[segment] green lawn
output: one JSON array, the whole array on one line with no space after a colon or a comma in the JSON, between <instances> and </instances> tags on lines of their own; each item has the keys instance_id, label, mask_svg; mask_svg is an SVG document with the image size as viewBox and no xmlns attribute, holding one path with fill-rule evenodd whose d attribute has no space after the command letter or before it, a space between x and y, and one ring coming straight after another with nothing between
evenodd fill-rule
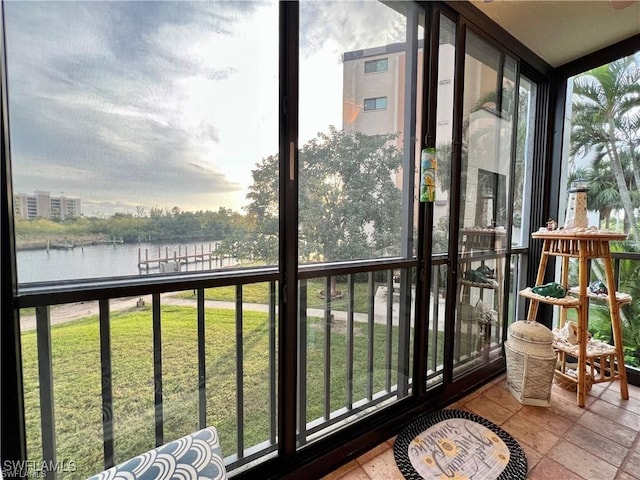
<instances>
[{"instance_id":1,"label":"green lawn","mask_svg":"<svg viewBox=\"0 0 640 480\"><path fill-rule=\"evenodd\" d=\"M243 285L242 291L243 295L243 301L246 303L252 303L267 304L269 300L269 283L259 283ZM323 308L325 304L324 298L319 294L325 290L325 284L323 280L316 279L307 281L307 306L311 308ZM354 311L360 313L367 313L368 303L368 283L359 282L354 284ZM205 290L205 299L219 301L235 301L236 297L236 286L226 286L224 287L209 288ZM332 300L331 305L333 310L347 311L348 288L346 283L338 282L336 286L337 290L343 293L343 298ZM183 298L195 298L194 291L185 291L177 295Z\"/></svg>"},{"instance_id":2,"label":"green lawn","mask_svg":"<svg viewBox=\"0 0 640 480\"><path fill-rule=\"evenodd\" d=\"M102 437L101 380L98 321L96 316L51 327L54 384L57 460L74 459L79 470L64 478L83 478L102 469ZM114 312L111 316L114 440L117 463L154 447L154 406L152 316L150 307L123 312ZM196 308L166 305L162 309L162 359L164 407L164 441L169 441L198 429L198 378ZM207 422L219 429L223 452L227 455L236 452L236 349L235 314L233 310L206 309L206 358ZM243 326L244 442L246 448L269 439L269 417L268 326L266 313L244 312ZM40 420L35 331L22 334L26 416L29 460L38 460L41 454ZM308 391L307 395L308 421L322 416L324 331L322 319L310 318L308 324ZM331 336L331 410L344 406L346 399L346 330L343 322L334 322ZM367 377L367 333L365 324L355 324L354 400L365 398ZM374 392L383 389L387 369L385 365L386 326L374 325ZM393 334L393 366L397 352L397 331L394 327ZM396 373L392 371L392 383L396 382Z\"/></svg>"}]
</instances>

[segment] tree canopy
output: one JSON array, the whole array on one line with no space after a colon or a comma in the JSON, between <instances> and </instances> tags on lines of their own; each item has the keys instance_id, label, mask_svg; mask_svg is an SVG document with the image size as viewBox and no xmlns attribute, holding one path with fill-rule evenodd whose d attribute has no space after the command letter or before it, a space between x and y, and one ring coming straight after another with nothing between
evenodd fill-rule
<instances>
[{"instance_id":1,"label":"tree canopy","mask_svg":"<svg viewBox=\"0 0 640 480\"><path fill-rule=\"evenodd\" d=\"M635 241L640 240L637 221L634 210L638 206L629 191L637 190L640 183L640 163L635 151L639 142L638 134L640 101L640 69L632 57L626 57L591 70L581 75L574 81L573 88L572 130L571 135L571 155L595 155L595 162L600 172L605 171L607 165L620 197L610 196L612 203L607 207L615 209L621 207L626 214L626 222ZM598 204L598 210L605 210L607 205Z\"/></svg>"},{"instance_id":2,"label":"tree canopy","mask_svg":"<svg viewBox=\"0 0 640 480\"><path fill-rule=\"evenodd\" d=\"M398 255L399 251L402 199L400 190L394 182L395 174L401 167L402 156L395 144L396 135L368 135L358 132L349 132L330 127L328 133L321 133L302 147L299 156L299 251L302 261L334 261L364 258L374 255ZM254 219L256 248L263 254L274 259L277 253L278 213L278 155L263 158L252 172L253 182L247 197L251 201L245 211Z\"/></svg>"}]
</instances>

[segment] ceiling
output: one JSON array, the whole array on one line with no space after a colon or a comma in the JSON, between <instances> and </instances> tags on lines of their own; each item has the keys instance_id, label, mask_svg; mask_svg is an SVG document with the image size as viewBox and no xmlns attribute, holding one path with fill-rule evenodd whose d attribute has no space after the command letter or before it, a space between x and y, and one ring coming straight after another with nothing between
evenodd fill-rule
<instances>
[{"instance_id":1,"label":"ceiling","mask_svg":"<svg viewBox=\"0 0 640 480\"><path fill-rule=\"evenodd\" d=\"M640 33L640 0L562 0L558 1L536 0L470 0L474 5L513 36L553 67L557 67L588 54Z\"/></svg>"}]
</instances>

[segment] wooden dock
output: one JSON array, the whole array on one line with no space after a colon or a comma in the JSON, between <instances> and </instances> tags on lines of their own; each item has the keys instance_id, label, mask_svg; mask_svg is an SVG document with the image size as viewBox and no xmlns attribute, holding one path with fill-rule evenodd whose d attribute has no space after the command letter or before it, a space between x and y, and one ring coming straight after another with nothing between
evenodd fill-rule
<instances>
[{"instance_id":1,"label":"wooden dock","mask_svg":"<svg viewBox=\"0 0 640 480\"><path fill-rule=\"evenodd\" d=\"M74 244L71 242L66 241L60 242L53 242L49 240L48 239L46 248L48 252L50 249L65 250L70 250L74 249Z\"/></svg>"},{"instance_id":2,"label":"wooden dock","mask_svg":"<svg viewBox=\"0 0 640 480\"><path fill-rule=\"evenodd\" d=\"M156 252L154 248L150 255L149 248L145 248L143 253L142 248L138 248L138 269L148 271L152 269L157 269L164 273L176 272L181 271L181 266L185 264L187 271L189 264L194 264L201 263L211 269L222 265L225 256L218 253L216 247L209 243L207 251L204 244L194 245L192 249L186 246L178 246L178 250L173 249L170 253L168 246L157 248L157 257L152 257Z\"/></svg>"}]
</instances>

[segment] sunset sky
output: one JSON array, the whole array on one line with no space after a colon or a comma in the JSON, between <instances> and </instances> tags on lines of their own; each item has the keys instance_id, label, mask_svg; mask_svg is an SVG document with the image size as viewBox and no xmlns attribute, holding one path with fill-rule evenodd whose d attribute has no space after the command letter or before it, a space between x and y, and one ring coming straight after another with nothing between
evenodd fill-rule
<instances>
[{"instance_id":1,"label":"sunset sky","mask_svg":"<svg viewBox=\"0 0 640 480\"><path fill-rule=\"evenodd\" d=\"M217 210L221 205L238 211L244 205L253 167L261 158L278 152L278 4L273 2L135 2L5 2L11 143L14 191L27 194L39 189L81 199L84 215L103 215L121 211L135 211L135 206ZM377 2L320 2L301 3L301 72L300 139L302 144L330 125L342 126L342 52L404 40L404 21L400 15Z\"/></svg>"}]
</instances>

